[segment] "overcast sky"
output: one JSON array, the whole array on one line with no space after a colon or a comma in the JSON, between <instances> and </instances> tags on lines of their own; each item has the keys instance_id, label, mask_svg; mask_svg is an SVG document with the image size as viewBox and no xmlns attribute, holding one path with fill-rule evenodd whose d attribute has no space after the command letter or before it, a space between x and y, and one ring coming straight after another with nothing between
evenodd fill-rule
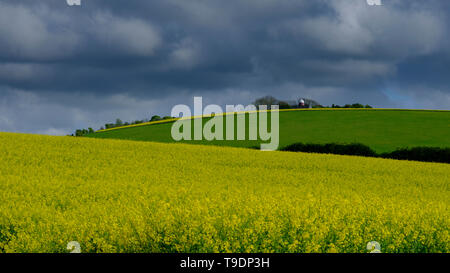
<instances>
[{"instance_id":1,"label":"overcast sky","mask_svg":"<svg viewBox=\"0 0 450 273\"><path fill-rule=\"evenodd\" d=\"M0 131L21 132L62 135L73 132L77 128L98 127L119 117L124 121L148 118L155 114L168 115L175 104L192 104L194 94L203 96L205 103L224 104L249 104L257 97L268 95L287 100L306 97L316 100L325 105L361 102L378 107L450 109L450 41L449 37L450 17L450 0L383 0L383 6L370 6L363 0L153 0L81 0L82 6L68 6L65 0L0 0Z\"/></svg>"}]
</instances>

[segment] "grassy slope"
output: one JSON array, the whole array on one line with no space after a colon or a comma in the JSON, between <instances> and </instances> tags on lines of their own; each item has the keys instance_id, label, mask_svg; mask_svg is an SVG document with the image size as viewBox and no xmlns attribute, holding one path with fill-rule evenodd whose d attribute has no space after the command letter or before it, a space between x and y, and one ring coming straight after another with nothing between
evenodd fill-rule
<instances>
[{"instance_id":1,"label":"grassy slope","mask_svg":"<svg viewBox=\"0 0 450 273\"><path fill-rule=\"evenodd\" d=\"M343 156L260 151L208 146L44 136L0 133L0 252L65 252L67 242L75 240L81 244L82 252L353 252L364 252L368 241L376 240L381 244L383 252L448 252L450 248L449 235L449 196L448 180L450 165Z\"/></svg>"},{"instance_id":2,"label":"grassy slope","mask_svg":"<svg viewBox=\"0 0 450 273\"><path fill-rule=\"evenodd\" d=\"M391 151L399 147L426 146L450 147L450 111L410 111L388 110L315 110L313 111L302 111L280 112L280 147L297 142L322 143L339 142L345 143L358 142L368 145L378 152ZM164 142L173 142L170 133L172 123L160 124L128 128L96 133L88 137L101 138L108 138ZM241 147L251 147L258 146L260 142L254 141L189 141L193 143L223 145Z\"/></svg>"}]
</instances>

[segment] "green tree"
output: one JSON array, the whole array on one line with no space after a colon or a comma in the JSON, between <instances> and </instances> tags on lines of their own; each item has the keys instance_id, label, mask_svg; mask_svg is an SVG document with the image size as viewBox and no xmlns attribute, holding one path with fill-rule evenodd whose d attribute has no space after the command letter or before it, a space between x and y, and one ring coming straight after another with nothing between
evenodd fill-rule
<instances>
[{"instance_id":1,"label":"green tree","mask_svg":"<svg viewBox=\"0 0 450 273\"><path fill-rule=\"evenodd\" d=\"M150 121L158 121L162 119L159 115L156 115L152 116Z\"/></svg>"},{"instance_id":2,"label":"green tree","mask_svg":"<svg viewBox=\"0 0 450 273\"><path fill-rule=\"evenodd\" d=\"M288 109L292 108L287 102L283 101L279 101L278 103L279 107L279 109Z\"/></svg>"},{"instance_id":3,"label":"green tree","mask_svg":"<svg viewBox=\"0 0 450 273\"><path fill-rule=\"evenodd\" d=\"M275 97L271 96L267 96L260 98L256 99L254 103L253 104L259 109L261 105L266 105L267 107L267 109L271 109L271 105L279 105L279 102Z\"/></svg>"},{"instance_id":4,"label":"green tree","mask_svg":"<svg viewBox=\"0 0 450 273\"><path fill-rule=\"evenodd\" d=\"M363 108L365 107L361 104L359 103L355 103L350 106L353 108Z\"/></svg>"}]
</instances>

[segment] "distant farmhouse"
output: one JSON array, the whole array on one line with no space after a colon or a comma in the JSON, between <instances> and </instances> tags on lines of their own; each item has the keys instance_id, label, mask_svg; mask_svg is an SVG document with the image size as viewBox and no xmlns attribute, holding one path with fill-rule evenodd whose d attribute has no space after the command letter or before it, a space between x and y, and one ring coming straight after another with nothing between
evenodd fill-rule
<instances>
[{"instance_id":1,"label":"distant farmhouse","mask_svg":"<svg viewBox=\"0 0 450 273\"><path fill-rule=\"evenodd\" d=\"M296 100L298 101L293 101L293 100L284 102L282 101L277 102L279 103L281 109L286 108L313 108L322 107L318 102L311 99L301 97Z\"/></svg>"},{"instance_id":2,"label":"distant farmhouse","mask_svg":"<svg viewBox=\"0 0 450 273\"><path fill-rule=\"evenodd\" d=\"M297 104L294 106L293 104L291 108L311 108L321 107L321 105L317 102L313 100L305 98L300 98L297 100Z\"/></svg>"}]
</instances>

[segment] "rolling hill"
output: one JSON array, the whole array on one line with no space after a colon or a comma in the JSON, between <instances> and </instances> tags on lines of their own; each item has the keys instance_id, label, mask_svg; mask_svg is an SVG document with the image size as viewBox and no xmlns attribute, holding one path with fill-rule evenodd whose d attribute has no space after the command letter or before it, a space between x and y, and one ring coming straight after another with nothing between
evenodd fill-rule
<instances>
[{"instance_id":1,"label":"rolling hill","mask_svg":"<svg viewBox=\"0 0 450 273\"><path fill-rule=\"evenodd\" d=\"M280 112L280 148L298 142L323 144L335 142L340 143L361 143L367 145L377 152L389 152L399 148L421 146L450 147L450 111L406 110L374 109L330 109L315 110L285 111ZM171 130L172 122L129 127L97 132L86 136L96 138L125 139L130 140L164 142L175 142L171 137ZM240 147L257 147L262 141L186 141L191 144L207 144ZM209 118L204 118L205 123Z\"/></svg>"}]
</instances>

